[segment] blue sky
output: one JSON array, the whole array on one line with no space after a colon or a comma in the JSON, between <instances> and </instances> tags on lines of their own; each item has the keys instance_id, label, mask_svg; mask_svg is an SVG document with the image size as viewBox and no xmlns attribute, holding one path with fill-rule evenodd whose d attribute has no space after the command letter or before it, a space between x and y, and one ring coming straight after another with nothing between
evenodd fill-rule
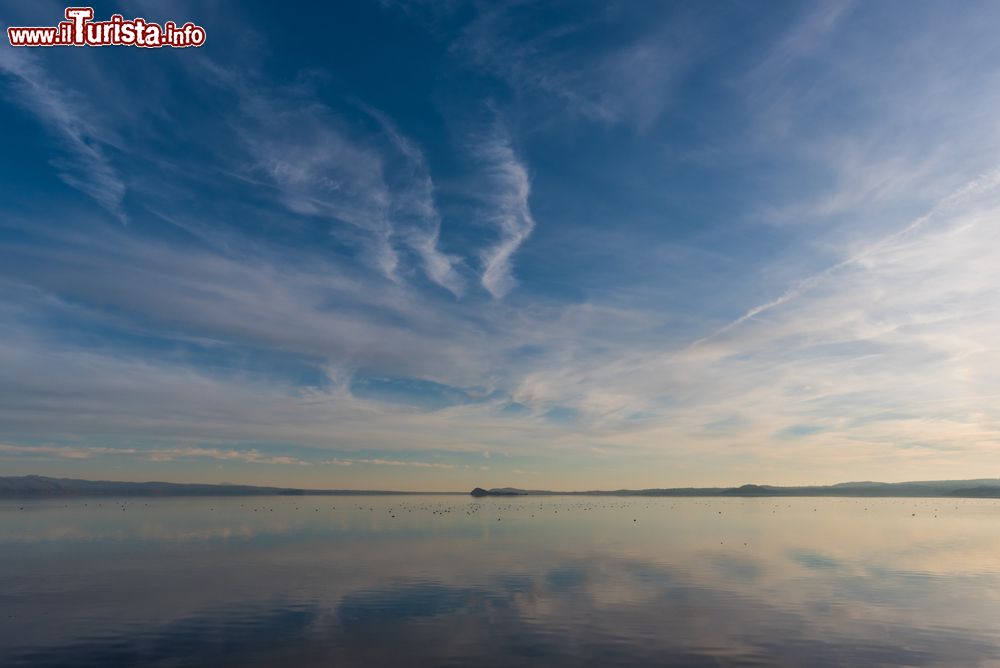
<instances>
[{"instance_id":1,"label":"blue sky","mask_svg":"<svg viewBox=\"0 0 1000 668\"><path fill-rule=\"evenodd\" d=\"M303 14L277 3L98 3L94 13L204 25L208 42L199 49L72 48L0 50L0 189L0 471L88 477L463 490L474 485L577 488L1000 476L1000 349L1000 44L995 3L358 2L320 4ZM3 25L55 25L63 4L0 4Z\"/></svg>"}]
</instances>

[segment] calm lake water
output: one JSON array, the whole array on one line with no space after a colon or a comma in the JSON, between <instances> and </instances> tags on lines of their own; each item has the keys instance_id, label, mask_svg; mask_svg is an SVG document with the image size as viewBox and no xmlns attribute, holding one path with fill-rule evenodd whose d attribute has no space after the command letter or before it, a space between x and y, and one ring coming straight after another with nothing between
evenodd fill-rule
<instances>
[{"instance_id":1,"label":"calm lake water","mask_svg":"<svg viewBox=\"0 0 1000 668\"><path fill-rule=\"evenodd\" d=\"M474 500L463 496L77 500L0 501L0 666L222 666L533 665L812 666L1000 666L1000 501L932 499L641 499L560 497Z\"/></svg>"}]
</instances>

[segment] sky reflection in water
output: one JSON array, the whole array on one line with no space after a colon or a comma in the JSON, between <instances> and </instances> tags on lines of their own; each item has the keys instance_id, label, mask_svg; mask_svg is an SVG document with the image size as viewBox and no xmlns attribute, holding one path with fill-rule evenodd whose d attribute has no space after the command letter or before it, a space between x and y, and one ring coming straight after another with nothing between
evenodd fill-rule
<instances>
[{"instance_id":1,"label":"sky reflection in water","mask_svg":"<svg viewBox=\"0 0 1000 668\"><path fill-rule=\"evenodd\" d=\"M615 665L650 663L677 665L1000 665L1000 502L987 500L909 499L668 499L552 498L471 500L461 496L3 501L0 512L0 666L355 665Z\"/></svg>"}]
</instances>

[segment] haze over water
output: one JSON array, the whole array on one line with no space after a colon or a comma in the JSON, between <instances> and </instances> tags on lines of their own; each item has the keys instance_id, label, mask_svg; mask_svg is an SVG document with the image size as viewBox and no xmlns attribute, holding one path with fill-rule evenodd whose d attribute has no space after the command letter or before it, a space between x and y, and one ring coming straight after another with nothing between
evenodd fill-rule
<instances>
[{"instance_id":1,"label":"haze over water","mask_svg":"<svg viewBox=\"0 0 1000 668\"><path fill-rule=\"evenodd\" d=\"M17 666L526 665L828 665L1000 666L1000 502L993 500L780 498L600 498L544 497L475 500L464 496L431 496L9 500L0 501L0 666Z\"/></svg>"}]
</instances>

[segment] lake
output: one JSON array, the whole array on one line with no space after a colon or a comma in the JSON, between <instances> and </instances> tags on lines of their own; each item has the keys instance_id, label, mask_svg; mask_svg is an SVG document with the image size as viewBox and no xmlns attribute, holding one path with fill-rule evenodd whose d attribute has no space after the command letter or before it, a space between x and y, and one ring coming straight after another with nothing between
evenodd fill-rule
<instances>
[{"instance_id":1,"label":"lake","mask_svg":"<svg viewBox=\"0 0 1000 668\"><path fill-rule=\"evenodd\" d=\"M941 499L534 497L475 499L465 496L423 496L0 500L0 666L516 666L639 665L706 666L1000 666L1000 501Z\"/></svg>"}]
</instances>

